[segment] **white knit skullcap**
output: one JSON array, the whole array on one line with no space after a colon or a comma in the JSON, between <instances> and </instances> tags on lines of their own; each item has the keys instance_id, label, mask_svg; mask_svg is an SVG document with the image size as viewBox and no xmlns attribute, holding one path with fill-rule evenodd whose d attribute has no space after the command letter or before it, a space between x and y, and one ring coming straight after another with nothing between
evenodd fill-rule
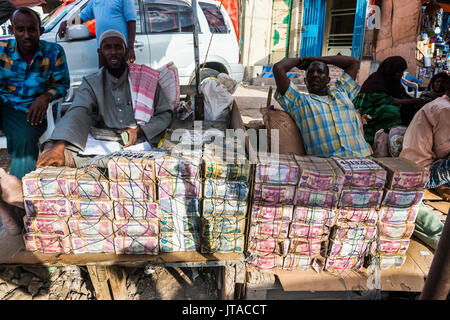
<instances>
[{"instance_id":1,"label":"white knit skullcap","mask_svg":"<svg viewBox=\"0 0 450 320\"><path fill-rule=\"evenodd\" d=\"M122 39L125 45L126 46L127 46L127 42L125 37L122 33L118 31L113 29L109 29L102 33L99 43L100 43L100 47L104 40L108 38L115 37Z\"/></svg>"}]
</instances>

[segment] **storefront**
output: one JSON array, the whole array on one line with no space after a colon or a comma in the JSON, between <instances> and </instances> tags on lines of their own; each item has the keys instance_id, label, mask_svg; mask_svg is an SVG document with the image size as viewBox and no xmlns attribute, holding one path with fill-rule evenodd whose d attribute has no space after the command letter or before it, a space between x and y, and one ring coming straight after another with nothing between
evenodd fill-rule
<instances>
[{"instance_id":1,"label":"storefront","mask_svg":"<svg viewBox=\"0 0 450 320\"><path fill-rule=\"evenodd\" d=\"M418 61L418 78L422 80L424 85L427 85L433 75L443 71L448 72L450 65L450 52L449 48L450 32L450 0L449 3L429 1L422 1L422 10L420 20L420 28L417 46L416 57Z\"/></svg>"}]
</instances>

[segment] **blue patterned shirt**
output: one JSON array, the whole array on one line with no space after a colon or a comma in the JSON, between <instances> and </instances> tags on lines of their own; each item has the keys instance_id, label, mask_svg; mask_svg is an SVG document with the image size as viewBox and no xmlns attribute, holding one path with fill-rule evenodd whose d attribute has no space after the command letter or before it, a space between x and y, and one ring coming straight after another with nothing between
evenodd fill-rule
<instances>
[{"instance_id":1,"label":"blue patterned shirt","mask_svg":"<svg viewBox=\"0 0 450 320\"><path fill-rule=\"evenodd\" d=\"M18 50L17 44L15 39L0 41L0 98L3 102L12 105L16 110L27 111L36 98L45 92L51 94L53 100L60 98L65 96L70 85L70 77L64 50L60 45L41 40L39 48L35 54L27 71L27 63L21 56Z\"/></svg>"},{"instance_id":2,"label":"blue patterned shirt","mask_svg":"<svg viewBox=\"0 0 450 320\"><path fill-rule=\"evenodd\" d=\"M344 73L341 78L337 81L334 89L329 89L327 97L308 93L301 93L295 85L291 82L289 87L283 96L276 89L275 96L276 99L287 113L293 118L302 134L304 144L307 155L312 155L324 157L338 156L345 157L366 157L371 155L371 151L363 136L360 128L361 124L352 101L358 93L360 88L357 84L348 74Z\"/></svg>"}]
</instances>

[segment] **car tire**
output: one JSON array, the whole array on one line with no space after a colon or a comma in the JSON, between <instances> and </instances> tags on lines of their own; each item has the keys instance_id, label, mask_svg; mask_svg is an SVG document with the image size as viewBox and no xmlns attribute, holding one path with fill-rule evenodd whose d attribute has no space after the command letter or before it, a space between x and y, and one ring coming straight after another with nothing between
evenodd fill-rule
<instances>
[{"instance_id":1,"label":"car tire","mask_svg":"<svg viewBox=\"0 0 450 320\"><path fill-rule=\"evenodd\" d=\"M217 78L217 77L220 73L220 72L214 69L208 68L204 68L202 72L200 68L201 74L200 79L200 83L205 79L209 77L212 77ZM191 79L190 83L191 85L195 85L195 72Z\"/></svg>"}]
</instances>

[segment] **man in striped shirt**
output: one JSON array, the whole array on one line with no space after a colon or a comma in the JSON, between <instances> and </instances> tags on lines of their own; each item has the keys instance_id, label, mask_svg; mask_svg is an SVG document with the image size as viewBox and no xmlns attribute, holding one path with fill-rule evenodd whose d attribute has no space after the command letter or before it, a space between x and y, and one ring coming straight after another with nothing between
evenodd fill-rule
<instances>
[{"instance_id":1,"label":"man in striped shirt","mask_svg":"<svg viewBox=\"0 0 450 320\"><path fill-rule=\"evenodd\" d=\"M14 35L14 39L0 41L0 109L1 125L7 139L8 152L12 157L10 173L20 179L27 173L34 170L39 151L38 146L38 139L45 131L47 127L45 116L49 103L54 100L65 96L70 85L70 79L64 51L60 45L39 40L40 35L44 30L41 25L40 19L37 13L26 7L15 9L12 15L10 31Z\"/></svg>"},{"instance_id":2,"label":"man in striped shirt","mask_svg":"<svg viewBox=\"0 0 450 320\"><path fill-rule=\"evenodd\" d=\"M293 118L300 130L303 138L306 154L324 157L338 156L343 157L367 157L371 155L371 149L364 139L361 129L361 122L352 101L359 91L359 87L354 80L359 69L359 60L353 57L339 56L324 57L289 58L276 63L273 68L277 89L275 97L282 107ZM305 81L309 93L301 93L285 74L293 67L297 67L302 70L306 70ZM335 88L331 89L327 86L330 81L328 64L334 65L344 70L342 77L336 83Z\"/></svg>"}]
</instances>

